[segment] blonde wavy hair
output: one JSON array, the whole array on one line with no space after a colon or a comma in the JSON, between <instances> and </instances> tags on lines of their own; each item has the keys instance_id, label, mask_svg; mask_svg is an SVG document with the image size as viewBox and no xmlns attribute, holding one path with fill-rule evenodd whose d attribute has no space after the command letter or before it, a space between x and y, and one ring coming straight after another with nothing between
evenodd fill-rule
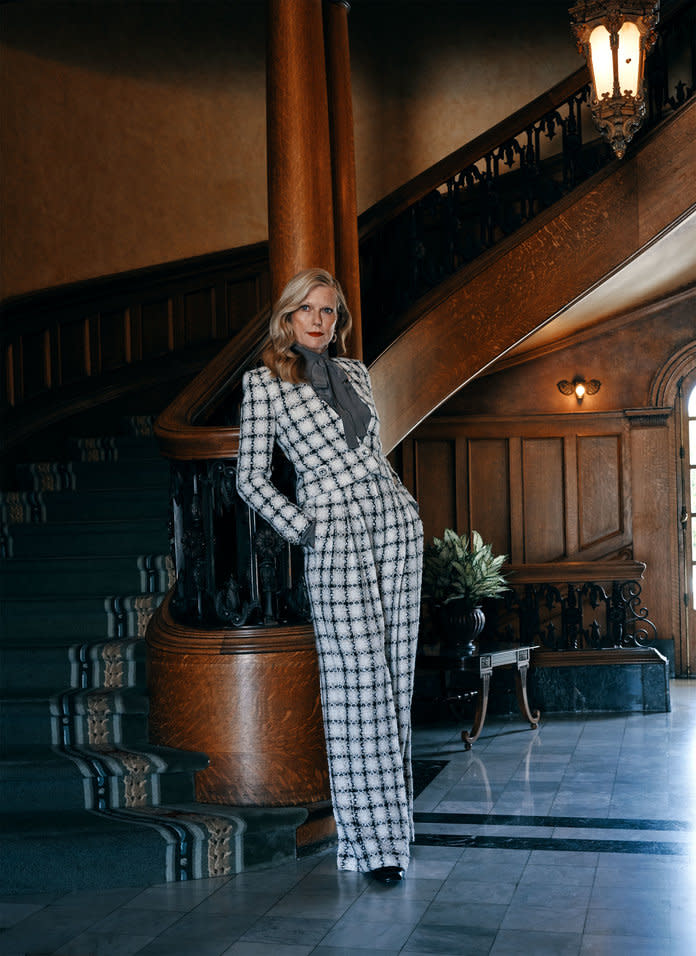
<instances>
[{"instance_id":1,"label":"blonde wavy hair","mask_svg":"<svg viewBox=\"0 0 696 956\"><path fill-rule=\"evenodd\" d=\"M276 303L271 315L269 326L269 341L264 350L262 357L264 363L274 375L282 380L295 383L305 381L305 362L303 357L291 350L296 341L292 321L292 313L302 304L313 289L320 285L328 286L335 291L337 302L337 319L335 327L335 351L339 356L346 352L346 343L352 327L352 318L339 282L326 270L319 268L310 268L297 273L286 285Z\"/></svg>"}]
</instances>

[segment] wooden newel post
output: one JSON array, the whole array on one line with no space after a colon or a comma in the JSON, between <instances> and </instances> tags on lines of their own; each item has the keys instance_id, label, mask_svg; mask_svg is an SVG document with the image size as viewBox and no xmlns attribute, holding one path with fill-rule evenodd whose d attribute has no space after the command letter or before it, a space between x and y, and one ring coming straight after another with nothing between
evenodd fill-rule
<instances>
[{"instance_id":1,"label":"wooden newel post","mask_svg":"<svg viewBox=\"0 0 696 956\"><path fill-rule=\"evenodd\" d=\"M272 300L276 299L289 278L302 269L317 265L335 273L333 201L329 123L322 10L322 0L268 0L267 105L267 143L269 250Z\"/></svg>"},{"instance_id":2,"label":"wooden newel post","mask_svg":"<svg viewBox=\"0 0 696 956\"><path fill-rule=\"evenodd\" d=\"M362 336L356 178L355 163L348 20L349 0L329 0L324 7L325 41L332 163L336 273L346 295L353 319L353 327L348 353L353 357L362 358Z\"/></svg>"}]
</instances>

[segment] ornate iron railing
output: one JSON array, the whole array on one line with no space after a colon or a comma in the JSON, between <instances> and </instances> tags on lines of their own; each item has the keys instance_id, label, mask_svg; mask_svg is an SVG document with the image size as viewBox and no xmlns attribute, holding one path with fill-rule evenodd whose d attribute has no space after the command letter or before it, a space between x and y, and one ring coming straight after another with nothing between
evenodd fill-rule
<instances>
[{"instance_id":1,"label":"ornate iron railing","mask_svg":"<svg viewBox=\"0 0 696 956\"><path fill-rule=\"evenodd\" d=\"M644 647L658 637L656 628L648 616L648 609L642 603L640 582L645 566L642 562L616 561L585 564L523 565L509 569L511 590L496 604L487 609L487 634L501 640L536 645L545 650L558 651L600 650L614 648Z\"/></svg>"},{"instance_id":2,"label":"ornate iron railing","mask_svg":"<svg viewBox=\"0 0 696 956\"><path fill-rule=\"evenodd\" d=\"M171 511L171 535L176 573L176 583L171 602L172 613L183 623L216 627L268 626L308 622L310 617L303 573L302 550L286 543L252 510L243 503L236 492L236 464L226 460L172 462ZM279 456L274 471L273 481L288 494L292 495L292 480L286 460Z\"/></svg>"},{"instance_id":3,"label":"ornate iron railing","mask_svg":"<svg viewBox=\"0 0 696 956\"><path fill-rule=\"evenodd\" d=\"M405 325L409 324L408 307L451 275L505 239L615 159L610 147L599 137L589 110L589 90L583 69L508 120L502 141L493 129L427 171L367 212L360 220L360 248L362 303L366 357L371 360L393 339L393 320L400 316ZM684 4L661 28L656 46L647 61L646 77L648 114L636 141L691 97L696 87L696 19L694 3ZM412 197L409 203L401 202L400 195Z\"/></svg>"}]
</instances>

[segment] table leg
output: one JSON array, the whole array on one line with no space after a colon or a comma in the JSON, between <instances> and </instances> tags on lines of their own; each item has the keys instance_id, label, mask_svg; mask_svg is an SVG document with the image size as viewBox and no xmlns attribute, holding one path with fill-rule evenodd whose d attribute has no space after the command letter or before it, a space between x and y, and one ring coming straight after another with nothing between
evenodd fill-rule
<instances>
[{"instance_id":1,"label":"table leg","mask_svg":"<svg viewBox=\"0 0 696 956\"><path fill-rule=\"evenodd\" d=\"M527 661L519 661L516 676L516 686L517 698L520 711L527 721L530 723L531 729L537 729L541 713L537 710L530 712L527 694L527 674L529 665Z\"/></svg>"},{"instance_id":2,"label":"table leg","mask_svg":"<svg viewBox=\"0 0 696 956\"><path fill-rule=\"evenodd\" d=\"M465 745L466 751L470 750L474 742L478 739L485 721L487 710L490 682L490 672L481 674L481 688L477 703L474 724L471 731L462 731L461 737Z\"/></svg>"}]
</instances>

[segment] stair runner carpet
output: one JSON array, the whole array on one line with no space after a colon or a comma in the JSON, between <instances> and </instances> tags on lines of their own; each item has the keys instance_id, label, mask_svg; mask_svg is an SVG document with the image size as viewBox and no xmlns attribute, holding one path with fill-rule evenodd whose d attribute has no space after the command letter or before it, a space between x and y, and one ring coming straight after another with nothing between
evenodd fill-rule
<instances>
[{"instance_id":1,"label":"stair runner carpet","mask_svg":"<svg viewBox=\"0 0 696 956\"><path fill-rule=\"evenodd\" d=\"M208 764L207 756L149 744L144 634L148 621L173 581L167 531L168 465L159 456L148 419L129 419L121 436L71 440L64 461L20 465L17 470L17 490L0 495L0 820L2 824L0 891L19 892L140 885L232 874L252 865L294 858L297 828L308 815L303 808L255 809L196 804L194 774Z\"/></svg>"}]
</instances>

